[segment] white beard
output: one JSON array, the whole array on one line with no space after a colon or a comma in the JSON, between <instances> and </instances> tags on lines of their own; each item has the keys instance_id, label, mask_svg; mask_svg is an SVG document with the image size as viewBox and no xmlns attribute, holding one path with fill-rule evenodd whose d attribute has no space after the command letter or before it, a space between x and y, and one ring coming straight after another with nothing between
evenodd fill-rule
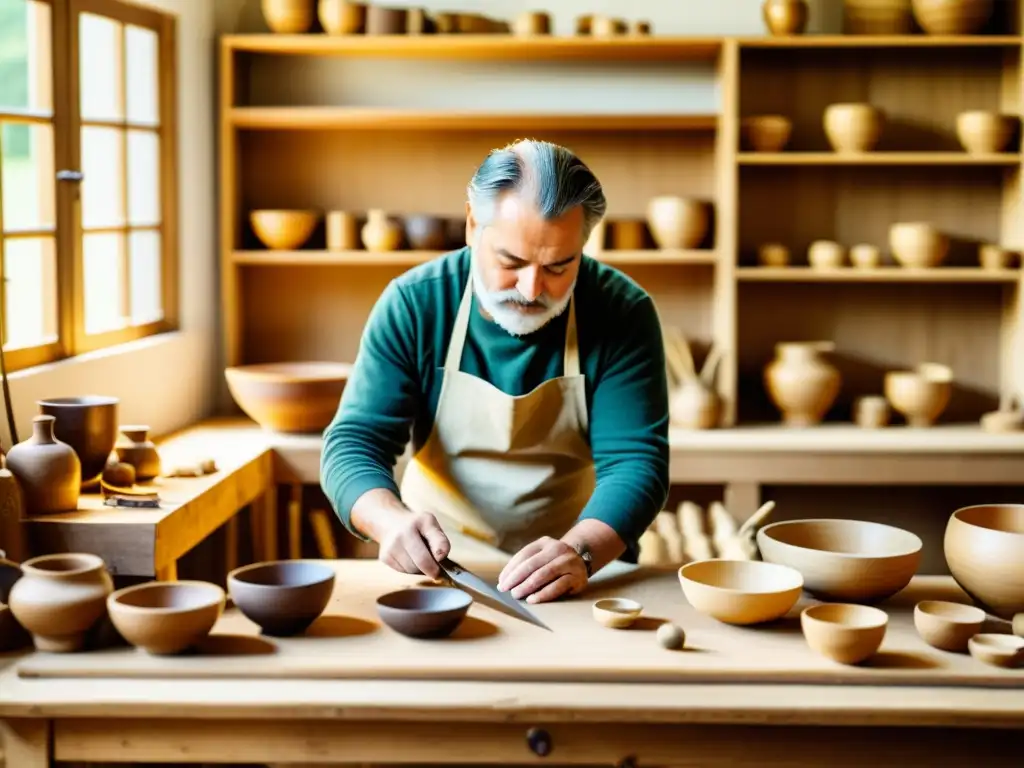
<instances>
[{"instance_id":1,"label":"white beard","mask_svg":"<svg viewBox=\"0 0 1024 768\"><path fill-rule=\"evenodd\" d=\"M488 291L479 264L477 254L471 254L474 291L483 308L494 320L502 328L511 335L520 336L531 334L541 329L565 310L570 302L575 286L575 280L563 299L556 303L545 294L535 300L545 304L544 312L523 313L508 304L513 303L530 304L516 288L500 291Z\"/></svg>"}]
</instances>

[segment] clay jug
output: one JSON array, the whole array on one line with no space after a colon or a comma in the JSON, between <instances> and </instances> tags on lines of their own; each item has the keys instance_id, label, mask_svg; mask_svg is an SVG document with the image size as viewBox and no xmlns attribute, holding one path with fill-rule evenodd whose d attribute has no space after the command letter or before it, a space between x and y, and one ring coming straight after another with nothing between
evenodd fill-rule
<instances>
[{"instance_id":1,"label":"clay jug","mask_svg":"<svg viewBox=\"0 0 1024 768\"><path fill-rule=\"evenodd\" d=\"M647 210L647 221L652 235L658 247L662 249L685 249L698 247L704 239L709 225L709 214L707 205L703 201L674 196L659 196L650 200Z\"/></svg>"},{"instance_id":2,"label":"clay jug","mask_svg":"<svg viewBox=\"0 0 1024 768\"><path fill-rule=\"evenodd\" d=\"M762 12L764 21L770 33L774 35L793 35L802 34L806 28L809 12L806 0L765 0L762 4Z\"/></svg>"},{"instance_id":3,"label":"clay jug","mask_svg":"<svg viewBox=\"0 0 1024 768\"><path fill-rule=\"evenodd\" d=\"M766 366L764 373L765 385L772 400L782 413L784 422L791 426L809 426L820 422L837 397L841 382L841 375L834 366L822 358L822 353L834 351L835 345L831 342L788 342L776 344L776 358Z\"/></svg>"},{"instance_id":4,"label":"clay jug","mask_svg":"<svg viewBox=\"0 0 1024 768\"><path fill-rule=\"evenodd\" d=\"M113 590L113 583L102 559L94 554L71 553L40 556L21 564L22 575L11 589L9 599L10 608L16 620L31 633L37 650L52 652L72 652L82 649L88 631L105 615L107 597Z\"/></svg>"},{"instance_id":5,"label":"clay jug","mask_svg":"<svg viewBox=\"0 0 1024 768\"><path fill-rule=\"evenodd\" d=\"M385 211L378 209L368 210L368 216L366 224L362 227L361 234L364 246L368 251L375 252L395 251L399 248L402 238L402 227L396 222L387 216Z\"/></svg>"},{"instance_id":6,"label":"clay jug","mask_svg":"<svg viewBox=\"0 0 1024 768\"><path fill-rule=\"evenodd\" d=\"M123 436L114 447L119 461L134 467L136 481L142 481L157 477L161 471L161 460L155 444L148 439L149 426L144 425L134 425L130 426L122 426L120 430Z\"/></svg>"},{"instance_id":7,"label":"clay jug","mask_svg":"<svg viewBox=\"0 0 1024 768\"><path fill-rule=\"evenodd\" d=\"M54 434L55 416L45 414L34 417L32 436L12 447L7 456L7 466L21 485L27 514L41 514L77 510L81 480L81 462L72 447L56 438Z\"/></svg>"}]
</instances>

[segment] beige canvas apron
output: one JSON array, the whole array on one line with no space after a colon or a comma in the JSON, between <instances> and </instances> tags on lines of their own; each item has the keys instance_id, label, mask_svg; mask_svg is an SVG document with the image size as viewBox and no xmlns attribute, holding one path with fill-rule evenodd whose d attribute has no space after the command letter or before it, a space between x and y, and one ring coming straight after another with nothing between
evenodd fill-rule
<instances>
[{"instance_id":1,"label":"beige canvas apron","mask_svg":"<svg viewBox=\"0 0 1024 768\"><path fill-rule=\"evenodd\" d=\"M588 425L584 378L580 373L574 301L570 300L564 352L564 375L545 381L529 393L511 397L484 380L459 370L469 323L473 294L470 278L460 305L449 344L434 424L428 440L406 465L400 488L402 500L411 509L435 514L452 543L451 558L468 562L486 560L502 562L530 542L545 535L560 537L573 526L595 487L595 474L587 435Z\"/></svg>"}]
</instances>

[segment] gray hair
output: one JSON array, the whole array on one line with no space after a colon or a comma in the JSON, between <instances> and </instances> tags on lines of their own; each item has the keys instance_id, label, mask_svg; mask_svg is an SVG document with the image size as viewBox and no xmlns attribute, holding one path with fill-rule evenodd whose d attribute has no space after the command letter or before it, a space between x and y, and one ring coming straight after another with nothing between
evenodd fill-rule
<instances>
[{"instance_id":1,"label":"gray hair","mask_svg":"<svg viewBox=\"0 0 1024 768\"><path fill-rule=\"evenodd\" d=\"M493 150L477 169L468 186L467 193L475 215L481 226L487 226L493 219L495 206L501 194L510 190L526 194L544 219L549 220L560 217L578 205L582 206L584 217L584 239L588 238L592 228L605 216L607 203L600 183L586 164L567 148L548 142L533 140L520 140L502 148Z\"/></svg>"}]
</instances>

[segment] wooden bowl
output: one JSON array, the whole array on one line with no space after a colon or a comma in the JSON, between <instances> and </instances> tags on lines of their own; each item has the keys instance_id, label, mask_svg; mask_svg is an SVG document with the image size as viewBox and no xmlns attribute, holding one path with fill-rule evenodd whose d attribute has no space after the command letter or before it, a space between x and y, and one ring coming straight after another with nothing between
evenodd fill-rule
<instances>
[{"instance_id":1,"label":"wooden bowl","mask_svg":"<svg viewBox=\"0 0 1024 768\"><path fill-rule=\"evenodd\" d=\"M844 248L840 243L826 240L818 240L810 244L808 251L808 262L811 267L818 269L831 269L843 267L845 261L846 253Z\"/></svg>"},{"instance_id":2,"label":"wooden bowl","mask_svg":"<svg viewBox=\"0 0 1024 768\"><path fill-rule=\"evenodd\" d=\"M127 642L152 654L161 655L176 654L193 647L209 635L223 611L226 600L224 590L212 583L201 581L178 581L174 582L148 582L124 588L110 594L107 599L107 608L112 624Z\"/></svg>"},{"instance_id":3,"label":"wooden bowl","mask_svg":"<svg viewBox=\"0 0 1024 768\"><path fill-rule=\"evenodd\" d=\"M790 610L799 598L804 581L798 571L787 566L752 560L707 559L690 563L679 568L678 576L684 596L695 609L725 623L743 625L762 623L780 618Z\"/></svg>"},{"instance_id":4,"label":"wooden bowl","mask_svg":"<svg viewBox=\"0 0 1024 768\"><path fill-rule=\"evenodd\" d=\"M276 432L299 433L322 432L336 414L343 391L351 371L350 364L331 362L283 362L229 367L224 371L230 393L238 405L247 415L264 428Z\"/></svg>"},{"instance_id":5,"label":"wooden bowl","mask_svg":"<svg viewBox=\"0 0 1024 768\"><path fill-rule=\"evenodd\" d=\"M758 262L761 266L770 267L784 267L789 264L790 256L788 247L782 244L776 243L766 243L758 247Z\"/></svg>"},{"instance_id":6,"label":"wooden bowl","mask_svg":"<svg viewBox=\"0 0 1024 768\"><path fill-rule=\"evenodd\" d=\"M949 237L927 222L904 222L894 224L890 227L889 242L894 258L904 267L915 268L928 268L935 267L942 263L948 253L950 245Z\"/></svg>"},{"instance_id":7,"label":"wooden bowl","mask_svg":"<svg viewBox=\"0 0 1024 768\"><path fill-rule=\"evenodd\" d=\"M843 603L824 603L806 608L801 614L801 627L806 641L812 650L841 664L857 664L871 657L876 653L884 639L888 622L888 614L880 609L863 605Z\"/></svg>"},{"instance_id":8,"label":"wooden bowl","mask_svg":"<svg viewBox=\"0 0 1024 768\"><path fill-rule=\"evenodd\" d=\"M638 602L623 598L605 598L595 602L592 607L593 618L606 627L615 628L624 628L632 625L642 612L643 606Z\"/></svg>"},{"instance_id":9,"label":"wooden bowl","mask_svg":"<svg viewBox=\"0 0 1024 768\"><path fill-rule=\"evenodd\" d=\"M317 11L319 20L327 35L343 35L360 33L365 29L366 15L366 3L347 0L319 0Z\"/></svg>"},{"instance_id":10,"label":"wooden bowl","mask_svg":"<svg viewBox=\"0 0 1024 768\"><path fill-rule=\"evenodd\" d=\"M320 212L308 210L254 210L249 213L250 224L257 238L270 250L294 250L305 244L310 237L320 218Z\"/></svg>"},{"instance_id":11,"label":"wooden bowl","mask_svg":"<svg viewBox=\"0 0 1024 768\"><path fill-rule=\"evenodd\" d=\"M979 266L983 269L990 270L998 270L1012 268L1015 260L1015 256L1014 252L994 243L984 243L979 246L978 253Z\"/></svg>"},{"instance_id":12,"label":"wooden bowl","mask_svg":"<svg viewBox=\"0 0 1024 768\"><path fill-rule=\"evenodd\" d=\"M261 10L265 23L272 32L280 34L299 34L309 32L313 25L315 14L315 6L313 0L261 0Z\"/></svg>"},{"instance_id":13,"label":"wooden bowl","mask_svg":"<svg viewBox=\"0 0 1024 768\"><path fill-rule=\"evenodd\" d=\"M790 139L793 125L790 119L782 115L760 115L744 118L741 122L742 132L746 145L755 151L762 152L778 152L784 149Z\"/></svg>"},{"instance_id":14,"label":"wooden bowl","mask_svg":"<svg viewBox=\"0 0 1024 768\"><path fill-rule=\"evenodd\" d=\"M855 268L864 269L872 269L878 267L881 262L881 253L879 248L873 244L861 243L853 246L850 250L850 261Z\"/></svg>"},{"instance_id":15,"label":"wooden bowl","mask_svg":"<svg viewBox=\"0 0 1024 768\"><path fill-rule=\"evenodd\" d=\"M959 603L937 600L927 600L916 603L914 611L914 623L918 633L924 641L937 649L963 653L967 651L969 639L980 632L986 617L985 612L976 607Z\"/></svg>"},{"instance_id":16,"label":"wooden bowl","mask_svg":"<svg viewBox=\"0 0 1024 768\"><path fill-rule=\"evenodd\" d=\"M955 511L947 523L944 536L944 553L950 572L959 585L982 609L1003 619L1011 620L1015 614L1024 612L1024 504L990 504L964 507Z\"/></svg>"},{"instance_id":17,"label":"wooden bowl","mask_svg":"<svg viewBox=\"0 0 1024 768\"><path fill-rule=\"evenodd\" d=\"M843 34L881 35L898 35L911 34L913 30L913 20L910 0L843 0Z\"/></svg>"},{"instance_id":18,"label":"wooden bowl","mask_svg":"<svg viewBox=\"0 0 1024 768\"><path fill-rule=\"evenodd\" d=\"M884 393L894 410L902 414L910 427L923 428L931 426L938 418L948 405L952 391L952 371L946 366L930 363L920 365L917 370L886 372L884 379Z\"/></svg>"},{"instance_id":19,"label":"wooden bowl","mask_svg":"<svg viewBox=\"0 0 1024 768\"><path fill-rule=\"evenodd\" d=\"M758 530L756 537L758 548L764 561L790 566L802 574L805 591L819 599L859 603L869 603L884 600L906 587L917 570L921 558L922 542L918 536L902 529L875 522L841 519L804 519L771 523Z\"/></svg>"},{"instance_id":20,"label":"wooden bowl","mask_svg":"<svg viewBox=\"0 0 1024 768\"><path fill-rule=\"evenodd\" d=\"M1014 134L1016 120L1012 116L981 110L964 111L957 116L956 125L957 136L964 149L969 153L976 154L997 153L1006 150Z\"/></svg>"},{"instance_id":21,"label":"wooden bowl","mask_svg":"<svg viewBox=\"0 0 1024 768\"><path fill-rule=\"evenodd\" d=\"M885 116L882 110L867 103L836 103L828 106L824 112L823 125L827 137L834 150L841 153L872 151L878 143L884 126Z\"/></svg>"},{"instance_id":22,"label":"wooden bowl","mask_svg":"<svg viewBox=\"0 0 1024 768\"><path fill-rule=\"evenodd\" d=\"M291 560L256 563L236 568L228 574L227 583L233 602L246 617L259 626L264 634L279 637L297 635L304 631L323 613L331 598L335 583L335 571L328 564L309 560Z\"/></svg>"},{"instance_id":23,"label":"wooden bowl","mask_svg":"<svg viewBox=\"0 0 1024 768\"><path fill-rule=\"evenodd\" d=\"M995 666L1006 668L1015 668L1024 664L1024 638L1013 635L989 633L974 635L968 642L968 648L971 656L985 663Z\"/></svg>"},{"instance_id":24,"label":"wooden bowl","mask_svg":"<svg viewBox=\"0 0 1024 768\"><path fill-rule=\"evenodd\" d=\"M383 622L400 634L417 638L440 638L449 636L462 621L473 601L467 593L457 588L441 587L403 589L382 595L376 602L378 613Z\"/></svg>"},{"instance_id":25,"label":"wooden bowl","mask_svg":"<svg viewBox=\"0 0 1024 768\"><path fill-rule=\"evenodd\" d=\"M934 35L971 35L980 32L992 16L995 0L912 0L912 11L917 22L926 33Z\"/></svg>"}]
</instances>

